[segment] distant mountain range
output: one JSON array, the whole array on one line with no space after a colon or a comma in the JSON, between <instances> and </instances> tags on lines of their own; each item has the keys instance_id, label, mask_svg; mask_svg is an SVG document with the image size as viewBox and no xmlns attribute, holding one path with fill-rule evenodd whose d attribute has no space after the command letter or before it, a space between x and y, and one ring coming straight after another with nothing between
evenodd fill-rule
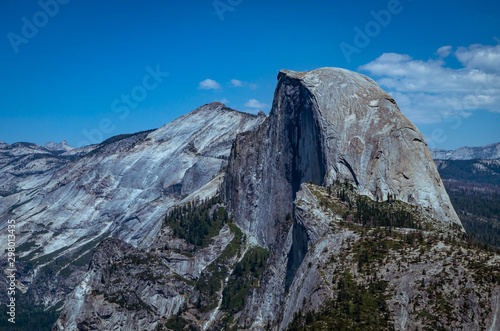
<instances>
[{"instance_id":1,"label":"distant mountain range","mask_svg":"<svg viewBox=\"0 0 500 331\"><path fill-rule=\"evenodd\" d=\"M496 160L500 159L500 143L494 143L485 146L475 147L462 147L458 149L454 150L430 149L431 154L433 159L448 160L461 160L484 159L492 159Z\"/></svg>"}]
</instances>

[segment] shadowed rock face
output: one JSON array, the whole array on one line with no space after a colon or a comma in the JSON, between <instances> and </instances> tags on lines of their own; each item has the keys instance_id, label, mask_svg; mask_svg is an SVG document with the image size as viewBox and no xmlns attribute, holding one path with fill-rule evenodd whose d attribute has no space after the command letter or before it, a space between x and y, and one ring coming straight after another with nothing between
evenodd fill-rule
<instances>
[{"instance_id":1,"label":"shadowed rock face","mask_svg":"<svg viewBox=\"0 0 500 331\"><path fill-rule=\"evenodd\" d=\"M292 211L295 194L300 188L301 183L311 181L318 184L324 183L326 164L322 146L323 139L314 105L314 98L298 80L280 74L271 114L256 132L250 132L237 136L231 153L225 188L226 201L239 223L246 231L255 235L261 244L268 245L274 241L276 224Z\"/></svg>"},{"instance_id":2,"label":"shadowed rock face","mask_svg":"<svg viewBox=\"0 0 500 331\"><path fill-rule=\"evenodd\" d=\"M233 145L225 185L225 198L239 225L252 234L264 245L272 244L276 233L275 225L292 211L292 203L301 183L310 181L322 185L329 185L336 179L353 183L361 193L374 199L383 200L390 194L399 200L430 208L435 219L445 224L461 224L452 206L423 137L419 131L401 112L393 98L385 92L371 79L360 74L337 68L324 68L305 73L282 70L278 76L278 82L270 115L257 131L239 135Z\"/></svg>"}]
</instances>

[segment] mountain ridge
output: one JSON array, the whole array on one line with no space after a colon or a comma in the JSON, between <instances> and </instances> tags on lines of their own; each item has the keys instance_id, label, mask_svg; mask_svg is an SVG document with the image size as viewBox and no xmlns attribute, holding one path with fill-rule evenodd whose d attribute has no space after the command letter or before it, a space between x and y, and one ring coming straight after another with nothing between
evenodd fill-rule
<instances>
[{"instance_id":1,"label":"mountain ridge","mask_svg":"<svg viewBox=\"0 0 500 331\"><path fill-rule=\"evenodd\" d=\"M368 77L339 68L322 68L309 72L280 71L270 116L248 114L232 110L221 103L209 103L155 130L112 137L102 143L58 154L36 145L0 145L0 188L5 196L0 202L0 227L9 218L15 218L19 225L18 267L23 306L37 305L39 310L59 316L52 329L56 331L69 329L174 330L187 328L199 330L308 330L312 328L363 329L376 326L382 329L443 328L496 329L500 314L499 255L489 248L475 244L466 235L447 194L421 133L401 112L394 100Z\"/></svg>"},{"instance_id":2,"label":"mountain ridge","mask_svg":"<svg viewBox=\"0 0 500 331\"><path fill-rule=\"evenodd\" d=\"M500 159L500 142L498 143L494 143L483 146L473 147L464 146L455 150L431 149L431 153L434 159L451 160L461 160L484 159L492 159L496 160Z\"/></svg>"},{"instance_id":3,"label":"mountain ridge","mask_svg":"<svg viewBox=\"0 0 500 331\"><path fill-rule=\"evenodd\" d=\"M44 147L33 144L5 144L0 147L0 224L4 230L9 218L17 221L17 255L22 273L19 278L23 291L28 291L34 304L52 306L61 301L86 272L84 267L72 264L70 257L76 261L78 256L91 254L98 243L108 236L113 236L135 246L147 247L151 243L146 240L161 224L161 219L168 209L207 183L221 171L224 166L236 133L253 129L262 121L262 117L224 110L220 103L203 105L205 111L201 113L194 111L158 129L109 139L102 143L72 150L64 153L49 151ZM7 237L1 235L0 242L6 245Z\"/></svg>"}]
</instances>

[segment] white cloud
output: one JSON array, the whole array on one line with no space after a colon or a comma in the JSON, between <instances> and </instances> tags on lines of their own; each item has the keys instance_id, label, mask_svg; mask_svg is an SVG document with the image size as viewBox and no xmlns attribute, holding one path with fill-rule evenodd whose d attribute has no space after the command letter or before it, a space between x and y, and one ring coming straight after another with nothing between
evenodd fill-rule
<instances>
[{"instance_id":1,"label":"white cloud","mask_svg":"<svg viewBox=\"0 0 500 331\"><path fill-rule=\"evenodd\" d=\"M269 105L262 103L255 99L250 99L245 103L245 107L247 107L257 109L261 109L268 108L269 106Z\"/></svg>"},{"instance_id":2,"label":"white cloud","mask_svg":"<svg viewBox=\"0 0 500 331\"><path fill-rule=\"evenodd\" d=\"M472 69L476 69L481 70L488 73L500 73L500 45L492 46L488 46L477 44L475 44L468 47L459 47L455 54L458 60L466 67Z\"/></svg>"},{"instance_id":3,"label":"white cloud","mask_svg":"<svg viewBox=\"0 0 500 331\"><path fill-rule=\"evenodd\" d=\"M224 104L228 104L231 102L225 98L221 99L223 100L221 100L219 101Z\"/></svg>"},{"instance_id":4,"label":"white cloud","mask_svg":"<svg viewBox=\"0 0 500 331\"><path fill-rule=\"evenodd\" d=\"M205 79L205 80L199 83L199 88L202 89L220 89L221 87L221 85L217 82L215 80L209 79Z\"/></svg>"},{"instance_id":5,"label":"white cloud","mask_svg":"<svg viewBox=\"0 0 500 331\"><path fill-rule=\"evenodd\" d=\"M442 59L425 61L412 59L409 55L390 53L385 53L375 60L358 68L363 71L367 71L370 75L379 76L377 82L393 96L403 112L413 121L417 123L433 123L442 121L448 117L458 115L464 117L470 116L472 110L483 109L495 112L500 112L500 74L494 72L490 69L496 68L500 73L500 57L495 56L500 53L500 47L474 45L467 48L459 48L455 55L465 67L457 69L447 67ZM441 47L441 53L445 54L449 49Z\"/></svg>"},{"instance_id":6,"label":"white cloud","mask_svg":"<svg viewBox=\"0 0 500 331\"><path fill-rule=\"evenodd\" d=\"M231 81L230 81L233 86L236 87L241 87L243 86L243 82L239 80L235 79L231 79Z\"/></svg>"},{"instance_id":7,"label":"white cloud","mask_svg":"<svg viewBox=\"0 0 500 331\"><path fill-rule=\"evenodd\" d=\"M444 58L449 56L451 52L452 48L452 46L442 46L437 50L437 54L441 57Z\"/></svg>"},{"instance_id":8,"label":"white cloud","mask_svg":"<svg viewBox=\"0 0 500 331\"><path fill-rule=\"evenodd\" d=\"M243 81L236 79L231 79L230 82L233 88L234 87L249 87L250 89L254 89L258 88L258 85L256 84Z\"/></svg>"}]
</instances>

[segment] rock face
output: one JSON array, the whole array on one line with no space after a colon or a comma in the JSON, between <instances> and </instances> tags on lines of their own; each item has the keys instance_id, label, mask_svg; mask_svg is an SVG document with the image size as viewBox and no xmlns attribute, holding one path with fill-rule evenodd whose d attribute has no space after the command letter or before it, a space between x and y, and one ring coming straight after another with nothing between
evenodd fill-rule
<instances>
[{"instance_id":1,"label":"rock face","mask_svg":"<svg viewBox=\"0 0 500 331\"><path fill-rule=\"evenodd\" d=\"M341 317L335 315L337 311L334 304L340 297L347 278L351 277L360 289L371 289L370 300L377 300L377 287L383 288L383 299L368 310L370 315L380 315L383 329L414 330L427 327L433 329L440 325L448 329L461 328L472 330L486 329L493 330L498 327L500 287L491 277L499 274L500 257L496 254L490 254L455 241L440 241L438 233L427 232L413 242L405 240L412 229L397 228L390 232L345 225L340 215L348 207L335 198L328 198L327 189L311 184L303 184L295 202L295 222L288 235L288 248L296 242L290 232L300 232L304 240L302 244L306 249L287 291L276 290L276 283L286 283L283 261L269 260L269 267L282 272L264 274L261 287L254 292L246 307L247 321L255 317L254 328L262 328L267 318L274 321L275 329L286 329L294 320L295 313L304 316L308 312L324 311L323 316L313 316L312 321L322 318L333 329L342 329L339 325ZM265 306L270 292L277 296L273 298L282 304L277 307ZM359 319L363 320L363 310L361 306ZM480 265L475 265L473 261L482 261ZM351 298L356 298L357 293L351 293ZM332 201L322 205L320 201ZM324 316L331 316L330 322ZM388 205L384 202L377 205ZM297 320L304 322L303 317Z\"/></svg>"},{"instance_id":2,"label":"rock face","mask_svg":"<svg viewBox=\"0 0 500 331\"><path fill-rule=\"evenodd\" d=\"M462 228L421 134L401 113L394 100L367 77L341 69L325 68L306 73L280 71L271 115L249 115L232 110L219 103L208 104L156 130L114 137L101 144L65 152L26 143L0 144L0 223L4 227L9 217L17 220L19 235L20 279L33 303L62 308L53 330L172 330L189 329L214 330L231 329L280 330L305 325L317 329L440 329L497 330L500 322L500 256L463 238Z\"/></svg>"},{"instance_id":3,"label":"rock face","mask_svg":"<svg viewBox=\"0 0 500 331\"><path fill-rule=\"evenodd\" d=\"M434 159L445 160L464 160L481 159L485 159L500 160L500 143L495 143L480 147L462 147L458 149L454 150L431 149L431 154Z\"/></svg>"},{"instance_id":4,"label":"rock face","mask_svg":"<svg viewBox=\"0 0 500 331\"><path fill-rule=\"evenodd\" d=\"M242 246L244 240L241 232L232 222L220 224L221 220L228 216L220 202L220 196L214 197L206 189L202 188L183 201L183 207L176 210L176 215L197 204L191 204L191 198L205 197L205 201L212 201L210 205L206 202L197 205L196 215L204 214L208 217L197 218L196 223L214 224L219 231L214 231L204 246L197 246L181 237L164 222L159 232L151 237L152 243L150 250L138 249L116 238L109 238L100 243L94 252L85 276L68 297L53 330L162 330L169 329L180 330L187 324L199 326L204 324L206 329L214 323L221 305L222 286L228 282L228 274L237 262L242 259L248 249L248 245ZM210 184L217 184L221 181L216 178ZM185 220L189 217L184 213Z\"/></svg>"},{"instance_id":5,"label":"rock face","mask_svg":"<svg viewBox=\"0 0 500 331\"><path fill-rule=\"evenodd\" d=\"M239 225L258 238L260 243L267 246L273 243L276 235L276 226L287 214L292 212L292 203L301 183L310 182L321 185L328 185L337 180L347 180L356 186L360 193L377 200L385 200L389 194L399 200L431 209L435 218L444 224L461 224L450 202L426 144L418 129L401 113L395 101L372 80L360 74L337 68L322 68L307 73L280 71L271 113L258 130L240 135L236 139L232 150L224 188L225 198Z\"/></svg>"},{"instance_id":6,"label":"rock face","mask_svg":"<svg viewBox=\"0 0 500 331\"><path fill-rule=\"evenodd\" d=\"M66 152L70 151L74 149L73 147L69 146L66 140L64 140L60 143L55 143L52 141L45 144L45 148L51 151L58 152Z\"/></svg>"},{"instance_id":7,"label":"rock face","mask_svg":"<svg viewBox=\"0 0 500 331\"><path fill-rule=\"evenodd\" d=\"M52 305L61 300L82 277L86 267L71 265L72 261L91 253L99 241L109 236L117 237L134 246L148 247L152 241L148 239L159 229L160 220L169 208L210 181L226 164L235 135L241 132L255 129L266 118L233 110L220 103L212 103L201 107L156 130L113 137L99 144L62 152L59 148L43 147L28 143L0 144L0 231L6 231L7 219L16 219L17 231L18 259L22 261L21 270L30 270L20 279L26 290L35 284L29 293L36 304ZM72 284L67 284L68 272L75 272L81 270L77 279L71 279ZM6 245L7 236L0 236L0 245ZM69 263L71 267L65 268L63 278L59 269ZM54 264L55 259L64 259L64 264ZM23 268L30 264L31 268Z\"/></svg>"},{"instance_id":8,"label":"rock face","mask_svg":"<svg viewBox=\"0 0 500 331\"><path fill-rule=\"evenodd\" d=\"M161 318L175 314L184 302L184 296L180 295L193 289L175 278L175 274L158 257L136 249L132 246L118 239L113 238L104 240L96 250L93 256L86 276L76 287L69 297L63 310L53 330L111 330L115 329L138 330L153 330Z\"/></svg>"}]
</instances>

